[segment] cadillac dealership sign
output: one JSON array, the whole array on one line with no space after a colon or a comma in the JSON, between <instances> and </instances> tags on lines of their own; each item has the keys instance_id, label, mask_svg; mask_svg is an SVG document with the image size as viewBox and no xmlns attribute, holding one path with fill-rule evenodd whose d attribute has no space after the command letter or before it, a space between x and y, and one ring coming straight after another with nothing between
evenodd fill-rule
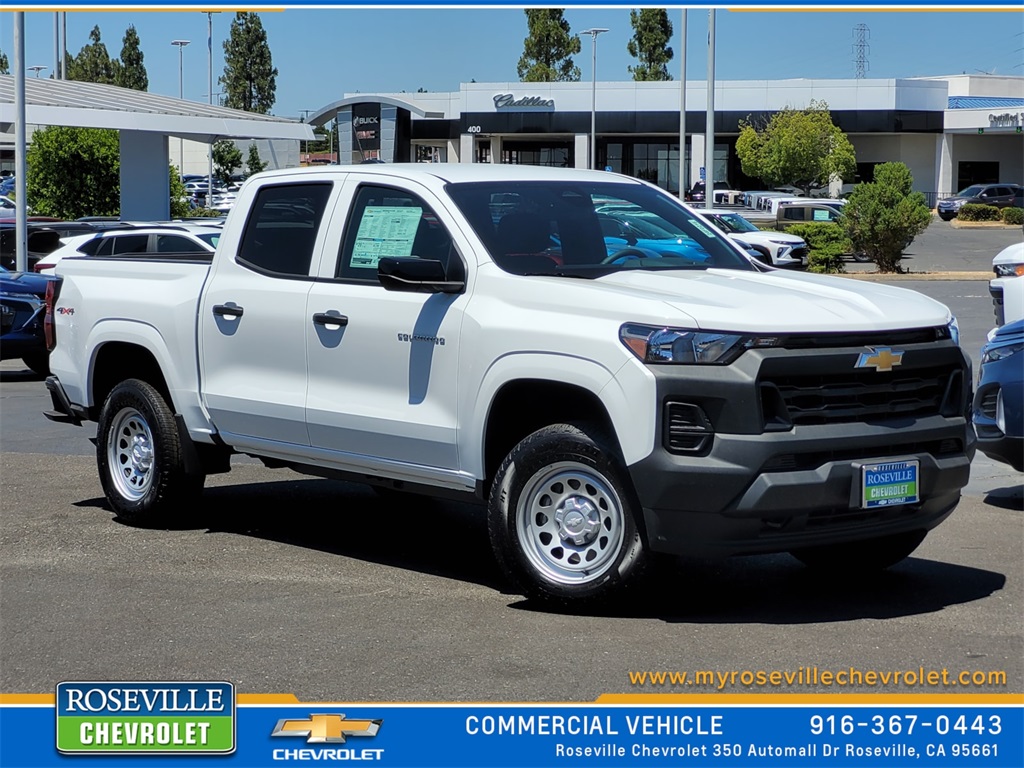
<instances>
[{"instance_id":1,"label":"cadillac dealership sign","mask_svg":"<svg viewBox=\"0 0 1024 768\"><path fill-rule=\"evenodd\" d=\"M493 96L494 105L497 110L513 111L538 110L553 110L555 105L553 99L536 96L528 96L517 98L514 94L508 93L503 94L497 94Z\"/></svg>"},{"instance_id":2,"label":"cadillac dealership sign","mask_svg":"<svg viewBox=\"0 0 1024 768\"><path fill-rule=\"evenodd\" d=\"M999 115L991 114L988 116L990 127L995 128L1015 128L1022 125L1024 113L1004 113Z\"/></svg>"}]
</instances>

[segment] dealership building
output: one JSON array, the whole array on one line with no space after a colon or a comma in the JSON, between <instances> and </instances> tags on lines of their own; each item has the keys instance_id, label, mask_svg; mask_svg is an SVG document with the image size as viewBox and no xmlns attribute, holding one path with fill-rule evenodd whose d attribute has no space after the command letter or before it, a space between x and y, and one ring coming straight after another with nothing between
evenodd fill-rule
<instances>
[{"instance_id":1,"label":"dealership building","mask_svg":"<svg viewBox=\"0 0 1024 768\"><path fill-rule=\"evenodd\" d=\"M338 121L338 162L346 163L375 158L390 162L435 162L504 163L575 167L589 166L592 119L596 136L596 166L648 180L675 193L678 189L681 88L679 82L583 82L543 83L463 83L458 91L445 93L353 93L322 107L309 121L316 126ZM714 138L714 178L741 189L755 189L760 183L743 175L735 147L741 121L759 121L784 108L804 109L813 101L826 103L836 124L848 135L857 153L857 178L848 181L870 180L875 164L897 161L907 164L913 173L916 188L934 201L975 182L1024 182L1024 76L964 75L894 79L716 81L715 87ZM686 188L701 177L706 155L707 83L690 80L685 86Z\"/></svg>"}]
</instances>

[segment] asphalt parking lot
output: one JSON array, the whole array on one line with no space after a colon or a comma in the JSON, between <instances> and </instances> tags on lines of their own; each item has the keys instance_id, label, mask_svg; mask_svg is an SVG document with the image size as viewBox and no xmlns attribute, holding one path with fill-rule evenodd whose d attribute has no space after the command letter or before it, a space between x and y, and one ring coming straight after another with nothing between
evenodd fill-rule
<instances>
[{"instance_id":1,"label":"asphalt parking lot","mask_svg":"<svg viewBox=\"0 0 1024 768\"><path fill-rule=\"evenodd\" d=\"M174 530L137 530L114 521L101 496L89 430L49 423L40 413L50 406L43 384L15 360L0 364L0 516L0 691L47 694L63 679L229 680L243 693L291 692L306 700L365 701L585 701L604 693L683 692L679 689L631 686L630 671L819 669L1005 671L1007 684L985 692L1024 692L1024 498L1021 474L978 455L960 508L905 562L875 577L823 580L784 555L715 562L680 560L666 567L657 586L624 609L579 615L558 615L507 591L493 562L483 521L473 506L410 497L396 506L363 486L313 479L239 459L230 474L212 477L194 517ZM993 254L1020 236L1020 230L955 230L939 220L909 249L914 274L893 281L943 300L959 316L964 346L975 361L993 317L986 281L968 273L988 272ZM932 273L962 271L966 279L927 279ZM860 692L940 691L862 687ZM836 691L819 685L787 692Z\"/></svg>"}]
</instances>

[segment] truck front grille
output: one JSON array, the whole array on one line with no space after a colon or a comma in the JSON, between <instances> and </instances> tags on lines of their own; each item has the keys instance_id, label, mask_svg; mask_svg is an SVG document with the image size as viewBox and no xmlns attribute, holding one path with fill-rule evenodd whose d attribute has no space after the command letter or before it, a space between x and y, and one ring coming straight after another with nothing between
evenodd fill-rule
<instances>
[{"instance_id":1,"label":"truck front grille","mask_svg":"<svg viewBox=\"0 0 1024 768\"><path fill-rule=\"evenodd\" d=\"M958 372L952 375L948 366L913 370L895 370L890 372L852 371L831 374L776 376L762 383L761 389L765 412L778 418L778 396L782 399L789 422L794 425L817 425L876 420L897 417L925 417L942 413L948 404L960 402L959 386L954 387L962 378Z\"/></svg>"}]
</instances>

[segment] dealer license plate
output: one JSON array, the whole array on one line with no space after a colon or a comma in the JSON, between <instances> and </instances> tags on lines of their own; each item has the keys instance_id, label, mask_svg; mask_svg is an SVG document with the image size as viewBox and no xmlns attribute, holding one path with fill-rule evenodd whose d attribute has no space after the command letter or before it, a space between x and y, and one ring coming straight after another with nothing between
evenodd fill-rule
<instances>
[{"instance_id":1,"label":"dealer license plate","mask_svg":"<svg viewBox=\"0 0 1024 768\"><path fill-rule=\"evenodd\" d=\"M867 509L895 505L911 504L919 501L918 487L919 467L919 460L900 461L862 465L862 477L861 490L862 508Z\"/></svg>"}]
</instances>

